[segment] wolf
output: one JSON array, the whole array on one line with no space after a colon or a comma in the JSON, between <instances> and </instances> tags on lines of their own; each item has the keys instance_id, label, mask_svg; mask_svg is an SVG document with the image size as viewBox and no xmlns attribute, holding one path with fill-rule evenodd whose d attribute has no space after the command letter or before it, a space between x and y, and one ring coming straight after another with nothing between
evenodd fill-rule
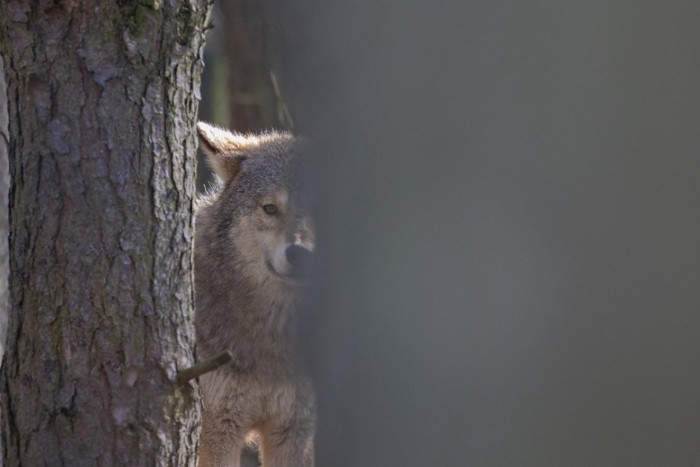
<instances>
[{"instance_id":1,"label":"wolf","mask_svg":"<svg viewBox=\"0 0 700 467\"><path fill-rule=\"evenodd\" d=\"M203 416L200 440L199 466L240 466L241 450L250 442L257 442L263 467L311 467L314 462L313 444L315 421L313 393L309 382L297 365L294 349L294 325L308 266L313 255L315 235L306 197L300 188L297 166L298 140L287 132L272 132L256 135L238 134L201 122L196 126L200 143L218 179L218 186L197 200L194 254L197 352L199 359L210 359L228 349L233 360L218 369L199 377L203 399Z\"/></svg>"}]
</instances>

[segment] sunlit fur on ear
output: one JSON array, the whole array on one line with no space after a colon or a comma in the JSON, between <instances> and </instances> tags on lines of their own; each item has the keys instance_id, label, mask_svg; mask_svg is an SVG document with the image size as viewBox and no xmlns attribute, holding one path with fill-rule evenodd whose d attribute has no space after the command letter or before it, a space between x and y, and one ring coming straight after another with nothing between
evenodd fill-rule
<instances>
[{"instance_id":1,"label":"sunlit fur on ear","mask_svg":"<svg viewBox=\"0 0 700 467\"><path fill-rule=\"evenodd\" d=\"M224 129L200 121L197 125L197 130L200 142L200 146L207 155L209 163L215 173L224 183L228 182L234 178L240 169L241 162L245 159L248 150L259 145L259 139L255 136L236 134Z\"/></svg>"}]
</instances>

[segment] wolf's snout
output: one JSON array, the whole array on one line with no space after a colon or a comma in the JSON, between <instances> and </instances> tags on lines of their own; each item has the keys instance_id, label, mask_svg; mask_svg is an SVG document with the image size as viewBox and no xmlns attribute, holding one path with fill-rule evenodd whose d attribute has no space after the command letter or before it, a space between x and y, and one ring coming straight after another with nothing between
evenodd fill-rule
<instances>
[{"instance_id":1,"label":"wolf's snout","mask_svg":"<svg viewBox=\"0 0 700 467\"><path fill-rule=\"evenodd\" d=\"M287 260L292 267L296 270L303 271L307 269L310 265L313 254L310 250L304 247L297 245L291 245L287 247L285 251Z\"/></svg>"}]
</instances>

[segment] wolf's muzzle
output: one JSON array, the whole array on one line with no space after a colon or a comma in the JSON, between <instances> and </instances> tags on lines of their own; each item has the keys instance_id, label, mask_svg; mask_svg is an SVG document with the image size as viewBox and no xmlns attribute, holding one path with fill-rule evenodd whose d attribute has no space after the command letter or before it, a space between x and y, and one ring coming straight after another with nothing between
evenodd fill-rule
<instances>
[{"instance_id":1,"label":"wolf's muzzle","mask_svg":"<svg viewBox=\"0 0 700 467\"><path fill-rule=\"evenodd\" d=\"M291 245L286 248L285 252L287 261L293 268L293 275L304 275L308 270L311 264L313 253L307 248L297 245Z\"/></svg>"}]
</instances>

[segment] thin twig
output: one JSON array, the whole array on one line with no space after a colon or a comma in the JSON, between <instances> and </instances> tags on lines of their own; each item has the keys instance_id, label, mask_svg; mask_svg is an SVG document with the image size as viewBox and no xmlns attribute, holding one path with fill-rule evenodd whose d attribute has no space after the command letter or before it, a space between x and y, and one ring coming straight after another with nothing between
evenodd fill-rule
<instances>
[{"instance_id":1,"label":"thin twig","mask_svg":"<svg viewBox=\"0 0 700 467\"><path fill-rule=\"evenodd\" d=\"M294 123L291 114L287 105L283 97L282 96L280 87L276 76L274 72L270 69L269 73L273 91L277 100L278 108L278 112L281 123L285 126L290 130L294 130Z\"/></svg>"},{"instance_id":2,"label":"thin twig","mask_svg":"<svg viewBox=\"0 0 700 467\"><path fill-rule=\"evenodd\" d=\"M184 384L191 380L211 371L213 371L232 360L232 355L227 351L214 358L197 364L178 373L176 380L178 384Z\"/></svg>"}]
</instances>

